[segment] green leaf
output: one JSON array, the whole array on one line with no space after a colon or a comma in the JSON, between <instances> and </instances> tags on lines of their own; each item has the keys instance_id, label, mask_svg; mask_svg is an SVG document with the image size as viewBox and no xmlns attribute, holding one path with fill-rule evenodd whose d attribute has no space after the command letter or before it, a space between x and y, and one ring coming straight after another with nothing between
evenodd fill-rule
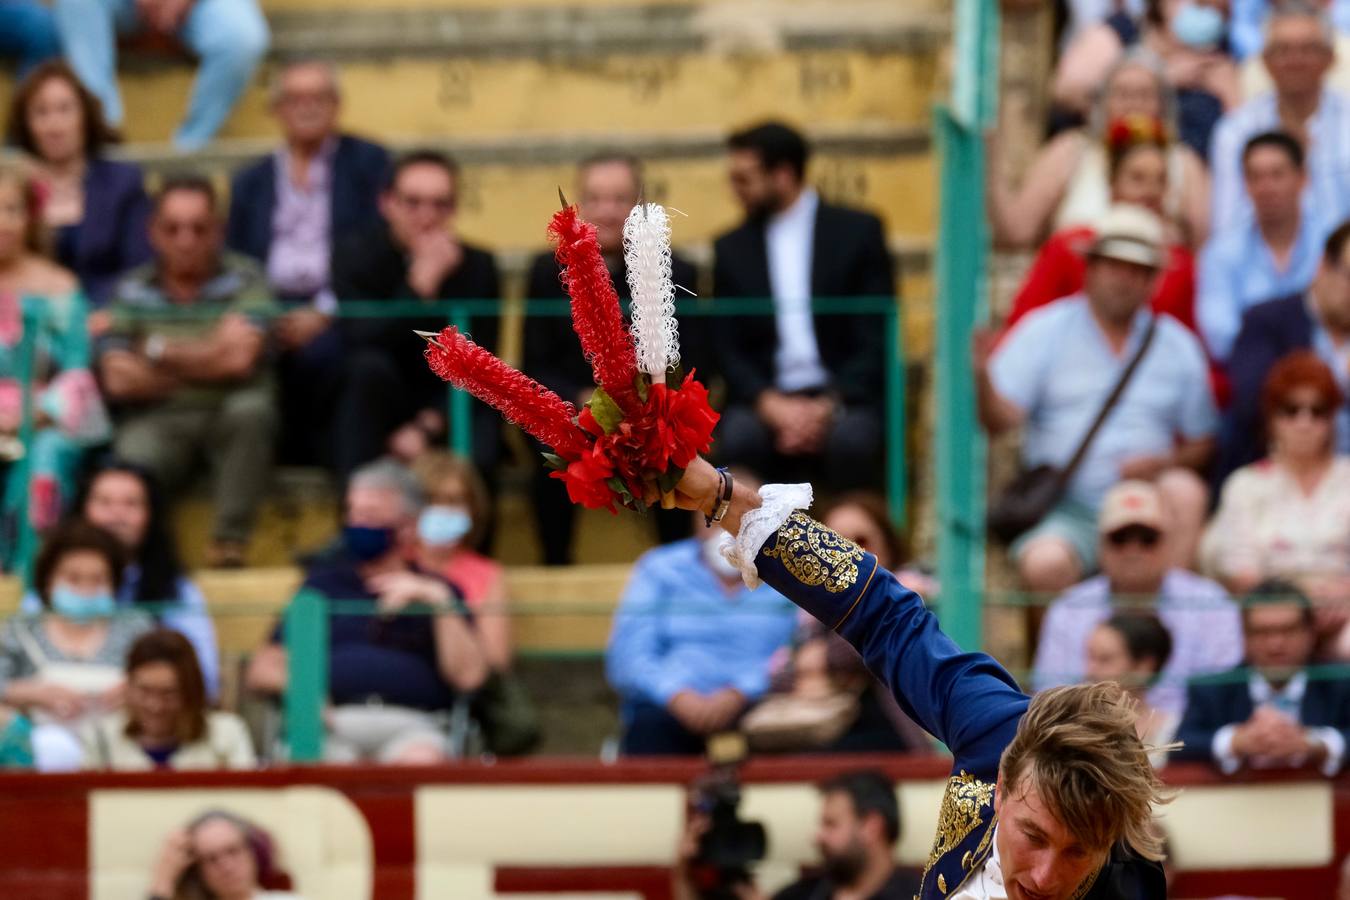
<instances>
[{"instance_id":1,"label":"green leaf","mask_svg":"<svg viewBox=\"0 0 1350 900\"><path fill-rule=\"evenodd\" d=\"M623 419L622 411L615 401L601 388L597 386L587 404L594 418L606 434L614 433Z\"/></svg>"},{"instance_id":2,"label":"green leaf","mask_svg":"<svg viewBox=\"0 0 1350 900\"><path fill-rule=\"evenodd\" d=\"M542 454L546 467L553 470L565 470L568 462L558 455L550 452L544 452Z\"/></svg>"},{"instance_id":3,"label":"green leaf","mask_svg":"<svg viewBox=\"0 0 1350 900\"><path fill-rule=\"evenodd\" d=\"M651 382L650 376L644 372L639 372L635 377L635 387L640 400L644 404L648 401L649 389Z\"/></svg>"},{"instance_id":4,"label":"green leaf","mask_svg":"<svg viewBox=\"0 0 1350 900\"><path fill-rule=\"evenodd\" d=\"M673 491L681 479L684 473L684 469L673 466L658 477L657 482L658 486L663 494Z\"/></svg>"}]
</instances>

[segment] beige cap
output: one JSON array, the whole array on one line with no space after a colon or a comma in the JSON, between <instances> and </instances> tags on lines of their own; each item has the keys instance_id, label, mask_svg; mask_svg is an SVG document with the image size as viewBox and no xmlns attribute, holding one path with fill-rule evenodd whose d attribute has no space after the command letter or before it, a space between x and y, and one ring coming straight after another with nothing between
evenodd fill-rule
<instances>
[{"instance_id":1,"label":"beige cap","mask_svg":"<svg viewBox=\"0 0 1350 900\"><path fill-rule=\"evenodd\" d=\"M1096 225L1096 237L1088 252L1089 256L1104 257L1158 269L1164 265L1164 225L1155 213L1144 207L1131 204L1114 204Z\"/></svg>"},{"instance_id":2,"label":"beige cap","mask_svg":"<svg viewBox=\"0 0 1350 900\"><path fill-rule=\"evenodd\" d=\"M1140 525L1155 529L1160 532L1165 530L1165 515L1161 496L1157 488L1148 482L1136 480L1120 482L1107 493L1099 514L1098 531L1102 534L1107 534L1132 525Z\"/></svg>"}]
</instances>

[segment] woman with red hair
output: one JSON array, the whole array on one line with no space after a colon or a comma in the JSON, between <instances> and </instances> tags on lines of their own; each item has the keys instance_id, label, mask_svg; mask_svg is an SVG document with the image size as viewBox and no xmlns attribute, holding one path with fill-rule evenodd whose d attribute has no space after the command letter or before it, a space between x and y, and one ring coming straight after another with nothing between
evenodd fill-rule
<instances>
[{"instance_id":1,"label":"woman with red hair","mask_svg":"<svg viewBox=\"0 0 1350 900\"><path fill-rule=\"evenodd\" d=\"M1202 566L1236 594L1245 593L1267 578L1283 578L1294 582L1318 604L1320 631L1328 639L1341 631L1350 618L1350 458L1335 454L1335 416L1345 399L1330 368L1311 350L1291 352L1273 367L1265 383L1261 399L1270 456L1234 472L1224 484L1219 509L1201 544Z\"/></svg>"}]
</instances>

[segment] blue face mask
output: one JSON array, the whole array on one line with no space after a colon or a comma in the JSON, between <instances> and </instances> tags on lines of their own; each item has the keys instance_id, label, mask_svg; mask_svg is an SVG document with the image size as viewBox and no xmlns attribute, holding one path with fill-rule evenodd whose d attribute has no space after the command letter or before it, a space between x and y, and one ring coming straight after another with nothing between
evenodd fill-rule
<instances>
[{"instance_id":1,"label":"blue face mask","mask_svg":"<svg viewBox=\"0 0 1350 900\"><path fill-rule=\"evenodd\" d=\"M418 522L418 536L424 544L434 547L443 547L457 544L472 528L472 520L468 512L461 507L451 506L430 506L423 510Z\"/></svg>"},{"instance_id":2,"label":"blue face mask","mask_svg":"<svg viewBox=\"0 0 1350 900\"><path fill-rule=\"evenodd\" d=\"M65 585L57 584L52 589L50 599L52 611L66 618L81 622L111 617L115 612L116 606L113 594L105 591L88 595L79 593Z\"/></svg>"},{"instance_id":3,"label":"blue face mask","mask_svg":"<svg viewBox=\"0 0 1350 900\"><path fill-rule=\"evenodd\" d=\"M1186 2L1178 11L1171 21L1171 31L1178 40L1187 46L1199 50L1211 50L1218 46L1224 35L1227 23L1222 12L1211 6L1202 6L1192 2Z\"/></svg>"},{"instance_id":4,"label":"blue face mask","mask_svg":"<svg viewBox=\"0 0 1350 900\"><path fill-rule=\"evenodd\" d=\"M344 547L351 556L361 562L370 562L385 556L393 549L395 542L395 532L393 528L386 528L348 525L343 528L342 536Z\"/></svg>"}]
</instances>

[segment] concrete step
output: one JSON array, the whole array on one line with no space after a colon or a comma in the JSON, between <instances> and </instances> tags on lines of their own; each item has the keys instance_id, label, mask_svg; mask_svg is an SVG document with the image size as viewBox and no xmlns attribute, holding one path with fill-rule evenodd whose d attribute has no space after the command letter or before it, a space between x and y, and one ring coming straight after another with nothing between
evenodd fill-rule
<instances>
[{"instance_id":1,"label":"concrete step","mask_svg":"<svg viewBox=\"0 0 1350 900\"><path fill-rule=\"evenodd\" d=\"M272 61L317 54L341 63L351 127L379 135L462 135L602 131L711 126L723 128L772 114L805 123L851 122L861 119L925 126L940 75L939 56L948 39L945 17L865 0L846 0L811 14L748 15L736 6L673 4L608 7L335 9L273 11ZM127 137L133 141L166 141L185 106L193 73L185 57L158 53L122 54ZM237 109L222 137L260 137L272 134L263 72Z\"/></svg>"},{"instance_id":2,"label":"concrete step","mask_svg":"<svg viewBox=\"0 0 1350 900\"><path fill-rule=\"evenodd\" d=\"M843 124L865 119L927 128L930 104L937 94L935 57L866 50L830 48L779 53L759 58L711 56L699 50L659 55L617 51L599 55L560 57L479 57L443 49L420 56L420 50L341 62L347 124L373 134L413 136L571 133L713 127L725 129L770 116L811 124ZM127 69L120 80L128 114L124 130L130 141L167 141L185 108L192 81L190 68ZM226 138L268 137L275 133L262 77L243 99L220 136Z\"/></svg>"}]
</instances>

